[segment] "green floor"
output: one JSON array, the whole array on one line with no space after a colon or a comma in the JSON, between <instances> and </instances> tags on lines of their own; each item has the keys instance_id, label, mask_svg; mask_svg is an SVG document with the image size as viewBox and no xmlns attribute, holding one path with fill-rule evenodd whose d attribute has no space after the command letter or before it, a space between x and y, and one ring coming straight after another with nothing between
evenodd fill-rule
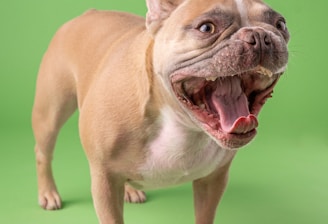
<instances>
[{"instance_id":1,"label":"green floor","mask_svg":"<svg viewBox=\"0 0 328 224\"><path fill-rule=\"evenodd\" d=\"M309 136L302 138L275 140L268 134L260 134L257 140L239 153L232 166L230 183L218 211L216 223L242 224L326 224L328 220L328 193L327 189L328 185L327 175L328 141L316 136ZM64 202L64 209L55 212L43 211L37 205L36 179L34 171L33 142L31 133L12 130L6 133L1 132L1 147L0 170L1 182L0 223L17 224L86 223L97 223L90 194L90 181L87 162L80 146L74 119L65 126L59 138L58 147L55 156L54 168L58 186ZM175 188L148 192L148 202L141 205L126 204L125 209L126 224L186 224L193 223L193 211L191 186L188 184Z\"/></svg>"},{"instance_id":2,"label":"green floor","mask_svg":"<svg viewBox=\"0 0 328 224\"><path fill-rule=\"evenodd\" d=\"M273 99L269 100L260 117L260 127L256 139L248 146L240 151L232 166L229 185L217 213L216 224L327 224L328 220L328 98L327 47L326 39L328 35L326 27L328 3L324 0L312 1L298 1L270 0L269 3L286 16L291 34L290 51L290 61L288 70L277 86ZM0 9L0 169L0 224L48 224L97 223L90 193L90 180L87 162L79 141L76 122L77 113L65 126L59 137L54 164L55 175L64 203L64 209L53 212L47 212L40 209L37 204L37 195L33 148L34 142L30 126L30 115L33 99L35 78L41 57L51 37L59 25L89 8L118 9L141 14L145 13L144 0L125 0L123 4L118 1L86 0L80 3L59 0L50 2L38 0L16 0L2 3ZM193 224L193 212L191 184L174 188L148 192L148 202L142 205L125 205L125 219L127 224Z\"/></svg>"}]
</instances>

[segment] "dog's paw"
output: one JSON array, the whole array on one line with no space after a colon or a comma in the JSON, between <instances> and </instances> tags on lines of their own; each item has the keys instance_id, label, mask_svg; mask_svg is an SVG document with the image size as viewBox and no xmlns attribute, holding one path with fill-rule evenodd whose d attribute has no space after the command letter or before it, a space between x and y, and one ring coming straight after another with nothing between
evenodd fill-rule
<instances>
[{"instance_id":1,"label":"dog's paw","mask_svg":"<svg viewBox=\"0 0 328 224\"><path fill-rule=\"evenodd\" d=\"M138 190L135 189L127 184L125 186L125 193L124 198L125 202L132 203L144 203L146 200L146 196L145 192Z\"/></svg>"},{"instance_id":2,"label":"dog's paw","mask_svg":"<svg viewBox=\"0 0 328 224\"><path fill-rule=\"evenodd\" d=\"M48 191L39 194L39 204L43 209L48 210L57 210L61 208L62 206L61 200L60 196L56 190L52 190L54 191Z\"/></svg>"}]
</instances>

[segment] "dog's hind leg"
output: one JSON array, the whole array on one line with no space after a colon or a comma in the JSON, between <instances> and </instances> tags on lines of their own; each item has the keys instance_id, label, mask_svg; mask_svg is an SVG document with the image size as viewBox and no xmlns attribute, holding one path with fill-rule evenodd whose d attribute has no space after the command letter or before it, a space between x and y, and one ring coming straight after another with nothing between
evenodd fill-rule
<instances>
[{"instance_id":1,"label":"dog's hind leg","mask_svg":"<svg viewBox=\"0 0 328 224\"><path fill-rule=\"evenodd\" d=\"M34 104L32 115L32 124L36 143L35 147L38 184L38 191L39 203L42 208L49 210L55 210L61 208L61 199L57 190L55 182L53 177L51 164L53 152L57 136L60 129L65 122L73 113L77 107L75 92L74 82L70 76L64 75L63 71L60 71L61 66L55 63L52 56L48 54L45 57L39 71Z\"/></svg>"}]
</instances>

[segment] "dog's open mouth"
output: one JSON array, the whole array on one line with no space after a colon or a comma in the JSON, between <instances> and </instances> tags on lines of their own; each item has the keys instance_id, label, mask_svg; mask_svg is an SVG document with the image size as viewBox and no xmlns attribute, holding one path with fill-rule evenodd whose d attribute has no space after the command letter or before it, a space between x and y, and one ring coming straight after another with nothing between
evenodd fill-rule
<instances>
[{"instance_id":1,"label":"dog's open mouth","mask_svg":"<svg viewBox=\"0 0 328 224\"><path fill-rule=\"evenodd\" d=\"M257 67L254 69L237 75L220 77L221 76L205 77L207 78L198 77L184 78L178 81L173 82L172 86L177 97L187 110L192 117L210 134L224 147L229 148L238 148L246 144L255 136L258 123L257 117L267 98L271 97L272 92L280 74L274 74L270 71L262 67Z\"/></svg>"}]
</instances>

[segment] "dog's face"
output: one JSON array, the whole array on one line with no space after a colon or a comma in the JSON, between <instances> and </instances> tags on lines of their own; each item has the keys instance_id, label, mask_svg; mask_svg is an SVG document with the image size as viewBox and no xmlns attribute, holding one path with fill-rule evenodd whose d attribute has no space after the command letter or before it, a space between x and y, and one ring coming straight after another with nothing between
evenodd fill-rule
<instances>
[{"instance_id":1,"label":"dog's face","mask_svg":"<svg viewBox=\"0 0 328 224\"><path fill-rule=\"evenodd\" d=\"M248 143L255 135L258 124L257 117L266 99L270 97L274 87L280 76L285 70L288 59L287 43L289 39L289 35L284 18L259 0L187 0L183 1L158 1L167 4L166 9L160 11L167 14L158 17L154 34L155 43L154 48L154 71L161 76L166 84L171 89L172 95L183 109L197 125L212 137L222 147L228 149L238 148ZM156 22L149 22L150 26Z\"/></svg>"}]
</instances>

